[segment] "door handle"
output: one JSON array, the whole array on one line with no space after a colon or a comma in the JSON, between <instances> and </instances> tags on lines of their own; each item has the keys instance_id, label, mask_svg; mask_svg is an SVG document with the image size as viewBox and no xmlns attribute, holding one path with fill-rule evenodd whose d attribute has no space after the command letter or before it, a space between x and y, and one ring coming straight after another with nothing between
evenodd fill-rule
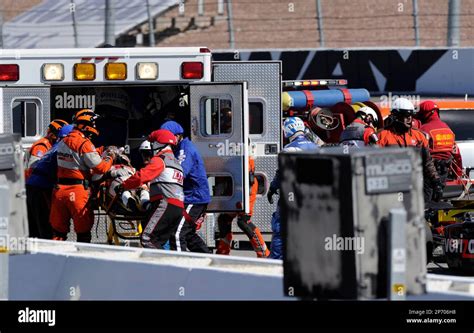
<instances>
[{"instance_id":1,"label":"door handle","mask_svg":"<svg viewBox=\"0 0 474 333\"><path fill-rule=\"evenodd\" d=\"M197 136L197 130L198 124L197 117L193 117L191 123L191 131L193 135L193 136Z\"/></svg>"}]
</instances>

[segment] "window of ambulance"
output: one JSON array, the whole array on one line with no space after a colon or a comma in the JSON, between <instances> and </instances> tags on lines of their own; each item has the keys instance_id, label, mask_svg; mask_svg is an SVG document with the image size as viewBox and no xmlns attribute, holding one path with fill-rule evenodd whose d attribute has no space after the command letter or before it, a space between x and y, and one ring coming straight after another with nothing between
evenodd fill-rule
<instances>
[{"instance_id":1,"label":"window of ambulance","mask_svg":"<svg viewBox=\"0 0 474 333\"><path fill-rule=\"evenodd\" d=\"M474 109L458 109L454 110L446 109L441 109L440 112L440 117L442 121L446 122L451 129L455 134L457 142L461 141L465 141L474 140Z\"/></svg>"},{"instance_id":2,"label":"window of ambulance","mask_svg":"<svg viewBox=\"0 0 474 333\"><path fill-rule=\"evenodd\" d=\"M33 100L14 100L12 106L12 131L16 134L20 134L22 138L33 137L40 135L39 116L39 101Z\"/></svg>"},{"instance_id":3,"label":"window of ambulance","mask_svg":"<svg viewBox=\"0 0 474 333\"><path fill-rule=\"evenodd\" d=\"M224 96L220 97L205 98L203 102L204 108L205 125L202 129L203 135L208 136L227 136L232 133L232 121L233 117L232 106L232 101L230 96Z\"/></svg>"}]
</instances>

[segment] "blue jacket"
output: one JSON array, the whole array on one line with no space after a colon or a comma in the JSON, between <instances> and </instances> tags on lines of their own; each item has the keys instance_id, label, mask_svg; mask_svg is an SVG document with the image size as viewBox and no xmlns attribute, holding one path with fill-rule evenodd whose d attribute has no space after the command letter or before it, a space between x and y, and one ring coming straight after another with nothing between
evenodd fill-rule
<instances>
[{"instance_id":1,"label":"blue jacket","mask_svg":"<svg viewBox=\"0 0 474 333\"><path fill-rule=\"evenodd\" d=\"M175 151L175 156L180 162L183 169L184 177L184 204L208 204L211 200L209 187L204 163L199 153L193 143L188 138L184 138L177 147Z\"/></svg>"},{"instance_id":2,"label":"blue jacket","mask_svg":"<svg viewBox=\"0 0 474 333\"><path fill-rule=\"evenodd\" d=\"M302 151L315 150L319 148L315 143L307 139L305 135L299 135L291 142L286 145L285 146L282 151ZM274 193L280 186L280 180L279 171L277 170L274 178L270 184L270 188Z\"/></svg>"},{"instance_id":3,"label":"blue jacket","mask_svg":"<svg viewBox=\"0 0 474 333\"><path fill-rule=\"evenodd\" d=\"M52 189L56 183L57 179L57 143L52 146L52 147L35 165L32 171L31 176L27 179L26 185L37 187L45 189Z\"/></svg>"}]
</instances>

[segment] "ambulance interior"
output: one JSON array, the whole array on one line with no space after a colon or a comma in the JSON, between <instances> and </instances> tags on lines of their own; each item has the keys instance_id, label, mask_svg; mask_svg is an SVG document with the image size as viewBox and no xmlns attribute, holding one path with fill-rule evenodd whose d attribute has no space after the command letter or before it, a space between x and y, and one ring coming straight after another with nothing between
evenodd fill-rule
<instances>
[{"instance_id":1,"label":"ambulance interior","mask_svg":"<svg viewBox=\"0 0 474 333\"><path fill-rule=\"evenodd\" d=\"M71 121L74 113L83 108L92 108L101 116L97 121L97 126L100 133L99 137L93 139L95 146L106 146L113 145L121 147L126 146L130 148L130 156L134 166L141 167L142 163L138 150L139 145L153 130L157 129L165 120L174 120L181 124L185 130L185 135L189 135L190 125L190 113L188 101L189 87L180 85L165 85L157 86L145 85L140 87L134 86L65 86L51 88L51 117Z\"/></svg>"}]
</instances>

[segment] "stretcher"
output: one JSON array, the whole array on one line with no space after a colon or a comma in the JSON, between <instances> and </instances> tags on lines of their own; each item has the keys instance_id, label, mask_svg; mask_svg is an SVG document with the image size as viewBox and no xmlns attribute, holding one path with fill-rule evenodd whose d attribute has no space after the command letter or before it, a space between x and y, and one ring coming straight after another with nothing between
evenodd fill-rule
<instances>
[{"instance_id":1,"label":"stretcher","mask_svg":"<svg viewBox=\"0 0 474 333\"><path fill-rule=\"evenodd\" d=\"M131 240L139 240L142 232L142 223L147 219L146 212L132 212L128 210L119 202L120 196L111 196L109 193L107 184L102 184L99 188L98 198L99 196L99 209L104 211L110 222L107 229L107 243L110 244L120 245L120 240L130 241Z\"/></svg>"}]
</instances>

